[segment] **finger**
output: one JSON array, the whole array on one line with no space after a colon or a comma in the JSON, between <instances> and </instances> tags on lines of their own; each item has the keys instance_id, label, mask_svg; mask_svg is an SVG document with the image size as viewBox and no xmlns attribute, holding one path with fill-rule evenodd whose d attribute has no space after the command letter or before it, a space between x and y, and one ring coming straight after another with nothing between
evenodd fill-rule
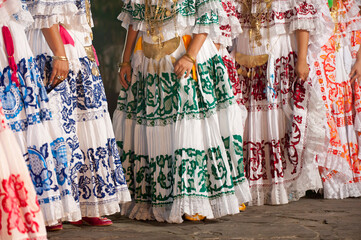
<instances>
[{"instance_id":1,"label":"finger","mask_svg":"<svg viewBox=\"0 0 361 240\"><path fill-rule=\"evenodd\" d=\"M174 66L174 71L177 76L179 72L179 66L177 63L175 67Z\"/></svg>"},{"instance_id":2,"label":"finger","mask_svg":"<svg viewBox=\"0 0 361 240\"><path fill-rule=\"evenodd\" d=\"M356 72L356 68L354 66L351 70L351 71L349 75L349 77L353 77L354 76Z\"/></svg>"},{"instance_id":3,"label":"finger","mask_svg":"<svg viewBox=\"0 0 361 240\"><path fill-rule=\"evenodd\" d=\"M186 70L183 68L181 68L178 72L177 76L179 77L177 78L182 78L184 75Z\"/></svg>"},{"instance_id":4,"label":"finger","mask_svg":"<svg viewBox=\"0 0 361 240\"><path fill-rule=\"evenodd\" d=\"M119 74L120 82L125 82L124 72L121 70Z\"/></svg>"},{"instance_id":5,"label":"finger","mask_svg":"<svg viewBox=\"0 0 361 240\"><path fill-rule=\"evenodd\" d=\"M123 78L120 83L121 83L122 87L125 89L129 88L128 87L128 86L124 78L123 76Z\"/></svg>"},{"instance_id":6,"label":"finger","mask_svg":"<svg viewBox=\"0 0 361 240\"><path fill-rule=\"evenodd\" d=\"M353 76L350 80L351 84L353 84L356 79L357 79L355 74L354 76L353 74Z\"/></svg>"},{"instance_id":7,"label":"finger","mask_svg":"<svg viewBox=\"0 0 361 240\"><path fill-rule=\"evenodd\" d=\"M53 86L53 82L54 84L56 73L57 75L56 71L52 71L49 81L49 83L52 87Z\"/></svg>"},{"instance_id":8,"label":"finger","mask_svg":"<svg viewBox=\"0 0 361 240\"><path fill-rule=\"evenodd\" d=\"M60 83L61 83L62 80L59 78L57 77L64 77L62 75L58 73L55 77L53 83L53 87L55 87Z\"/></svg>"},{"instance_id":9,"label":"finger","mask_svg":"<svg viewBox=\"0 0 361 240\"><path fill-rule=\"evenodd\" d=\"M359 80L361 74L357 74L356 71L352 76L350 81L351 81L352 84L355 80Z\"/></svg>"},{"instance_id":10,"label":"finger","mask_svg":"<svg viewBox=\"0 0 361 240\"><path fill-rule=\"evenodd\" d=\"M126 79L129 84L131 81L131 72L130 67L126 72Z\"/></svg>"},{"instance_id":11,"label":"finger","mask_svg":"<svg viewBox=\"0 0 361 240\"><path fill-rule=\"evenodd\" d=\"M179 67L178 67L174 69L174 71L178 78L179 78L180 74L181 70L180 72L181 68Z\"/></svg>"},{"instance_id":12,"label":"finger","mask_svg":"<svg viewBox=\"0 0 361 240\"><path fill-rule=\"evenodd\" d=\"M191 68L187 69L186 73L185 78L188 78L190 74L191 70Z\"/></svg>"}]
</instances>

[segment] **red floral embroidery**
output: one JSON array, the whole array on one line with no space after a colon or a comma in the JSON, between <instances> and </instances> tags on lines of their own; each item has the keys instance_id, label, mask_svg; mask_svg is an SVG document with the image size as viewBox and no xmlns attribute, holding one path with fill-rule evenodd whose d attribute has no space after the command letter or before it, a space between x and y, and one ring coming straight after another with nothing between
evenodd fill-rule
<instances>
[{"instance_id":1,"label":"red floral embroidery","mask_svg":"<svg viewBox=\"0 0 361 240\"><path fill-rule=\"evenodd\" d=\"M227 69L228 74L231 82L234 95L237 96L241 91L240 87L240 83L236 67L234 60L227 56L223 56L223 58L222 59Z\"/></svg>"},{"instance_id":2,"label":"red floral embroidery","mask_svg":"<svg viewBox=\"0 0 361 240\"><path fill-rule=\"evenodd\" d=\"M35 214L40 212L40 209L36 199L35 198L37 209L32 210L28 204L29 201L28 196L28 192L25 187L20 175L16 175L12 174L8 179L3 179L1 183L0 193L1 205L3 211L7 217L7 227L8 235L12 235L13 230L15 229L21 233L35 233L39 231L39 224L35 220ZM0 225L0 230L2 227Z\"/></svg>"}]
</instances>

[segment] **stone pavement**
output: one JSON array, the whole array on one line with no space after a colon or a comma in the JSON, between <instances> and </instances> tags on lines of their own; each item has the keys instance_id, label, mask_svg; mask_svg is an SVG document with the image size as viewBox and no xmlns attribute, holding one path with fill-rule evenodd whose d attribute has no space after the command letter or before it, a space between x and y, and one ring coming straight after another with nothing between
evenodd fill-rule
<instances>
[{"instance_id":1,"label":"stone pavement","mask_svg":"<svg viewBox=\"0 0 361 240\"><path fill-rule=\"evenodd\" d=\"M50 240L66 239L73 240L85 240L92 239L101 240L130 239L163 240L191 240L195 239L218 240L230 240L273 239L323 239L327 240L338 239L350 239L361 240L361 198L352 198L340 200L330 200L310 198L303 198L299 201L290 203L290 204L278 206L256 206L248 207L245 212L232 216L228 216L215 220L207 220L200 222L185 222L181 224L176 224L158 223L155 221L135 221L119 215L114 215L110 217L114 222L113 226L105 227L94 227L86 226L78 227L67 224L64 225L64 230L50 233L48 236Z\"/></svg>"}]
</instances>

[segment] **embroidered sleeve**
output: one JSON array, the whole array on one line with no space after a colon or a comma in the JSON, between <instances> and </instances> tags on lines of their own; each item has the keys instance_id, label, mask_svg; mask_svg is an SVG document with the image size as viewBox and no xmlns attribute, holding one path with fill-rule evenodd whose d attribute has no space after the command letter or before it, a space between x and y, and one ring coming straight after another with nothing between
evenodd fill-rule
<instances>
[{"instance_id":1,"label":"embroidered sleeve","mask_svg":"<svg viewBox=\"0 0 361 240\"><path fill-rule=\"evenodd\" d=\"M227 15L226 21L222 22L220 26L221 33L218 39L214 40L216 44L217 43L221 44L226 47L233 45L232 44L232 40L236 38L242 31L241 25L238 19L237 19L235 2L232 0L222 0L222 6Z\"/></svg>"},{"instance_id":2,"label":"embroidered sleeve","mask_svg":"<svg viewBox=\"0 0 361 240\"><path fill-rule=\"evenodd\" d=\"M139 14L143 12L144 14L144 5L142 4L132 4L131 1L125 1L122 8L121 12L117 18L119 20L122 22L122 27L126 28L127 30L129 27L129 25L133 25L134 30L139 30L139 24L145 19L140 18Z\"/></svg>"},{"instance_id":3,"label":"embroidered sleeve","mask_svg":"<svg viewBox=\"0 0 361 240\"><path fill-rule=\"evenodd\" d=\"M313 32L320 27L318 19L319 15L319 11L321 10L322 1L314 0L316 1L306 0L297 0L294 5L293 8L294 16L291 23L290 27L290 31L299 30L305 30L309 32ZM322 4L325 5L325 3Z\"/></svg>"},{"instance_id":4,"label":"embroidered sleeve","mask_svg":"<svg viewBox=\"0 0 361 240\"><path fill-rule=\"evenodd\" d=\"M334 27L328 6L326 1L320 0L294 0L293 12L294 12L292 20L290 23L289 29L290 33L291 33L297 30L304 30L308 31L310 35L309 42L309 47L312 52L317 52L319 48L325 44L331 36L333 31Z\"/></svg>"},{"instance_id":5,"label":"embroidered sleeve","mask_svg":"<svg viewBox=\"0 0 361 240\"><path fill-rule=\"evenodd\" d=\"M207 33L210 38L214 41L217 41L221 35L220 25L225 24L227 20L227 16L219 0L195 0L195 8L196 12L195 19L195 24L193 29L193 33L196 34L203 33Z\"/></svg>"}]
</instances>

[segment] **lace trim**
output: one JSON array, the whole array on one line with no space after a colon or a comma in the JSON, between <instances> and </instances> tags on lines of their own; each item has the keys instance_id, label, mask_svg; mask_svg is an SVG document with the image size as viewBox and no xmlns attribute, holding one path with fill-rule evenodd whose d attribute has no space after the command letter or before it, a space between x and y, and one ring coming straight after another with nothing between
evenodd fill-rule
<instances>
[{"instance_id":1,"label":"lace trim","mask_svg":"<svg viewBox=\"0 0 361 240\"><path fill-rule=\"evenodd\" d=\"M74 114L74 120L78 122L83 121L88 121L97 120L102 118L106 115L104 114L108 114L107 109L108 108L103 107L102 108L97 110L98 111L90 111L86 113L82 113Z\"/></svg>"},{"instance_id":2,"label":"lace trim","mask_svg":"<svg viewBox=\"0 0 361 240\"><path fill-rule=\"evenodd\" d=\"M361 178L356 181L345 181L344 175L343 177L341 173L333 173L332 177L324 179L323 183L324 187L324 198L329 199L342 199L350 197L360 197L361 195Z\"/></svg>"},{"instance_id":3,"label":"lace trim","mask_svg":"<svg viewBox=\"0 0 361 240\"><path fill-rule=\"evenodd\" d=\"M32 27L36 29L47 28L51 27L52 25L61 23L76 29L83 28L89 28L85 12L81 12L75 4L74 0L54 1L48 1L41 0L31 3L27 2L27 6L33 17L35 21Z\"/></svg>"},{"instance_id":4,"label":"lace trim","mask_svg":"<svg viewBox=\"0 0 361 240\"><path fill-rule=\"evenodd\" d=\"M190 196L177 197L172 203L166 206L154 206L149 203L138 203L132 202L121 206L121 214L127 216L132 219L143 220L156 220L159 222L178 223L182 223L183 221L182 217L184 214L193 215L197 213L209 219L219 218L226 215L231 215L239 213L239 208L237 199L234 194L226 194L213 199Z\"/></svg>"},{"instance_id":5,"label":"lace trim","mask_svg":"<svg viewBox=\"0 0 361 240\"><path fill-rule=\"evenodd\" d=\"M119 203L125 203L131 201L131 199L130 195L126 186L125 186L121 188L117 188L115 197L104 200L100 200L95 202L91 202L89 201L80 203L80 207L82 216L94 217L98 217L111 215L120 212Z\"/></svg>"}]
</instances>

